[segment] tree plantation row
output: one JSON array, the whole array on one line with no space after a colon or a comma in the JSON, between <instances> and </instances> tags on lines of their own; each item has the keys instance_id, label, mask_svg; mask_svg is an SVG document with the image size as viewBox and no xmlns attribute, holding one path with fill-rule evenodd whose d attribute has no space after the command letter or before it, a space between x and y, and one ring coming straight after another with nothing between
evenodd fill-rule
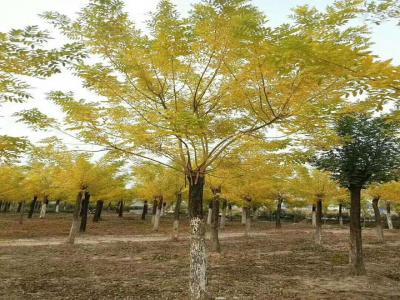
<instances>
[{"instance_id":1,"label":"tree plantation row","mask_svg":"<svg viewBox=\"0 0 400 300\"><path fill-rule=\"evenodd\" d=\"M273 27L263 12L248 0L218 0L194 2L190 11L183 16L170 0L161 0L151 14L144 30L131 20L122 0L91 0L74 17L50 10L40 15L62 39L60 48L49 49L50 33L33 26L0 35L0 93L4 108L10 102L24 102L31 98L25 76L43 79L57 73L72 75L87 93L83 99L77 91L49 90L45 97L62 112L45 113L36 108L19 110L14 116L18 121L43 134L72 138L85 145L79 149L68 148L59 137L50 137L35 143L24 137L1 136L0 200L7 203L21 203L21 221L25 210L30 214L37 200L42 201L41 216L45 216L48 200L73 204L72 222L68 242L73 244L79 228L84 231L89 203L96 204L95 218L99 219L102 205L106 203L118 203L121 213L124 204L136 199L146 200L143 215L151 203L156 231L164 204L174 208L173 238L178 239L180 206L186 203L190 221L189 278L189 294L191 299L207 298L207 261L205 237L206 219L211 226L211 251L220 252L218 230L224 226L227 206L241 206L247 234L251 229L251 215L262 209L273 211L280 217L282 207L296 208L315 207L315 242L321 245L321 223L323 210L332 205L350 207L350 272L354 275L365 275L361 228L361 202L372 202L379 240L384 241L379 206L382 199L386 207L389 227L391 212L399 205L400 150L399 123L400 67L372 53L372 28L387 20L397 20L400 4L393 0L368 1L364 0L334 1L323 10L306 5L293 8L290 22Z\"/></svg>"}]
</instances>

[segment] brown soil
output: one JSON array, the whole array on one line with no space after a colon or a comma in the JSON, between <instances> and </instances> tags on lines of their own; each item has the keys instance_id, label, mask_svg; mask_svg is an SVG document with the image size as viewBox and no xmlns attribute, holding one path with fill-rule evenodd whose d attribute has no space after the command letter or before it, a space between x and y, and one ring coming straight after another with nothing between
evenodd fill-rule
<instances>
[{"instance_id":1,"label":"brown soil","mask_svg":"<svg viewBox=\"0 0 400 300\"><path fill-rule=\"evenodd\" d=\"M79 238L99 241L93 244L22 246L0 246L0 298L5 299L187 299L188 271L188 240L183 238L180 242L150 240L154 237L168 238L172 226L170 218L162 220L159 234L152 233L149 222L143 223L136 218L118 218L111 214L106 214L103 221L98 224L89 223L88 233ZM244 229L238 222L228 223L225 238L221 239L222 254L209 254L209 279L208 288L211 299L277 299L400 299L400 258L398 254L400 243L400 230L385 231L386 244L379 244L373 230L368 229L363 232L365 259L368 275L359 277L348 277L347 260L348 229L336 227L323 228L323 246L319 247L312 242L312 228L306 224L283 224L282 230L274 231L272 223L258 222L254 227L255 235L247 239L240 236ZM1 214L0 219L0 237L3 243L8 242L10 238L28 238L36 240L62 239L68 234L71 216L49 214L48 219L42 220L36 219L28 220L21 227L17 222L17 216ZM132 241L147 235L149 240ZM118 237L126 237L130 241L120 242Z\"/></svg>"}]
</instances>

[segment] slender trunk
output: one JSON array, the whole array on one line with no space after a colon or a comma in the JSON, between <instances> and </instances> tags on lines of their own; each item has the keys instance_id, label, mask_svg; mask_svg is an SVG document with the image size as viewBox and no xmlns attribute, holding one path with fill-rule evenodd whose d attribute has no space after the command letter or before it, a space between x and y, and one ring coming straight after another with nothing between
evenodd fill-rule
<instances>
[{"instance_id":1,"label":"slender trunk","mask_svg":"<svg viewBox=\"0 0 400 300\"><path fill-rule=\"evenodd\" d=\"M224 229L226 221L226 215L227 205L227 201L224 199L222 203L222 208L220 224L220 229Z\"/></svg>"},{"instance_id":2,"label":"slender trunk","mask_svg":"<svg viewBox=\"0 0 400 300\"><path fill-rule=\"evenodd\" d=\"M56 200L55 212L58 213L59 213L60 205L60 200Z\"/></svg>"},{"instance_id":3,"label":"slender trunk","mask_svg":"<svg viewBox=\"0 0 400 300\"><path fill-rule=\"evenodd\" d=\"M316 209L316 221L315 237L315 243L319 245L321 244L321 234L322 216L322 198L320 197L317 198Z\"/></svg>"},{"instance_id":4,"label":"slender trunk","mask_svg":"<svg viewBox=\"0 0 400 300\"><path fill-rule=\"evenodd\" d=\"M19 224L23 224L23 218L25 206L25 201L21 202L21 204L19 214Z\"/></svg>"},{"instance_id":5,"label":"slender trunk","mask_svg":"<svg viewBox=\"0 0 400 300\"><path fill-rule=\"evenodd\" d=\"M81 232L85 232L86 230L87 220L89 203L90 195L88 192L86 192L84 198L82 199L80 217L81 215L81 221L79 231Z\"/></svg>"},{"instance_id":6,"label":"slender trunk","mask_svg":"<svg viewBox=\"0 0 400 300\"><path fill-rule=\"evenodd\" d=\"M206 299L207 271L207 261L205 237L205 225L203 219L203 205L204 175L196 172L194 172L187 175L189 184L189 211L191 235L190 236L190 265L189 288L189 298L193 300L202 299Z\"/></svg>"},{"instance_id":7,"label":"slender trunk","mask_svg":"<svg viewBox=\"0 0 400 300\"><path fill-rule=\"evenodd\" d=\"M179 232L179 226L180 212L180 208L182 200L182 192L178 192L177 195L175 207L174 212L173 231L173 240L178 240Z\"/></svg>"},{"instance_id":8,"label":"slender trunk","mask_svg":"<svg viewBox=\"0 0 400 300\"><path fill-rule=\"evenodd\" d=\"M340 226L343 226L343 215L342 211L343 207L343 204L340 203L339 206L339 222Z\"/></svg>"},{"instance_id":9,"label":"slender trunk","mask_svg":"<svg viewBox=\"0 0 400 300\"><path fill-rule=\"evenodd\" d=\"M0 213L2 211L3 201L0 201Z\"/></svg>"},{"instance_id":10,"label":"slender trunk","mask_svg":"<svg viewBox=\"0 0 400 300\"><path fill-rule=\"evenodd\" d=\"M37 201L35 206L35 210L36 212L40 212L41 206L41 201Z\"/></svg>"},{"instance_id":11,"label":"slender trunk","mask_svg":"<svg viewBox=\"0 0 400 300\"><path fill-rule=\"evenodd\" d=\"M228 210L229 220L232 221L233 220L232 205L230 202L228 205Z\"/></svg>"},{"instance_id":12,"label":"slender trunk","mask_svg":"<svg viewBox=\"0 0 400 300\"><path fill-rule=\"evenodd\" d=\"M153 202L152 211L152 215L151 224L154 225L155 221L156 214L157 210L157 197L155 197Z\"/></svg>"},{"instance_id":13,"label":"slender trunk","mask_svg":"<svg viewBox=\"0 0 400 300\"><path fill-rule=\"evenodd\" d=\"M281 228L281 218L280 220L281 214L281 208L283 200L282 197L279 196L278 199L276 213L276 228L279 229Z\"/></svg>"},{"instance_id":14,"label":"slender trunk","mask_svg":"<svg viewBox=\"0 0 400 300\"><path fill-rule=\"evenodd\" d=\"M146 200L143 205L142 213L141 216L141 220L145 220L146 218L146 217L148 210L148 205Z\"/></svg>"},{"instance_id":15,"label":"slender trunk","mask_svg":"<svg viewBox=\"0 0 400 300\"><path fill-rule=\"evenodd\" d=\"M19 213L20 213L22 205L22 202L19 202L18 205L16 212Z\"/></svg>"},{"instance_id":16,"label":"slender trunk","mask_svg":"<svg viewBox=\"0 0 400 300\"><path fill-rule=\"evenodd\" d=\"M212 221L212 200L209 204L208 209L207 221L207 225L211 225Z\"/></svg>"},{"instance_id":17,"label":"slender trunk","mask_svg":"<svg viewBox=\"0 0 400 300\"><path fill-rule=\"evenodd\" d=\"M374 197L372 201L373 211L374 209L375 222L375 226L377 235L379 242L383 243L384 241L383 231L381 217L378 205L379 203L379 197Z\"/></svg>"},{"instance_id":18,"label":"slender trunk","mask_svg":"<svg viewBox=\"0 0 400 300\"><path fill-rule=\"evenodd\" d=\"M32 218L34 212L35 206L37 202L37 196L34 196L34 197L30 205L30 209L28 214L28 218Z\"/></svg>"},{"instance_id":19,"label":"slender trunk","mask_svg":"<svg viewBox=\"0 0 400 300\"><path fill-rule=\"evenodd\" d=\"M41 219L45 217L47 210L48 202L49 204L48 196L45 196L43 203L41 207L39 218L41 218Z\"/></svg>"},{"instance_id":20,"label":"slender trunk","mask_svg":"<svg viewBox=\"0 0 400 300\"><path fill-rule=\"evenodd\" d=\"M75 238L78 231L79 225L79 219L81 208L81 204L84 199L85 199L86 189L82 189L78 194L76 198L75 208L74 209L73 215L73 219L69 235L67 242L71 244L74 244Z\"/></svg>"},{"instance_id":21,"label":"slender trunk","mask_svg":"<svg viewBox=\"0 0 400 300\"><path fill-rule=\"evenodd\" d=\"M312 226L315 227L316 227L316 206L314 203L312 206Z\"/></svg>"},{"instance_id":22,"label":"slender trunk","mask_svg":"<svg viewBox=\"0 0 400 300\"><path fill-rule=\"evenodd\" d=\"M351 198L350 219L350 253L349 258L350 266L350 270L353 275L362 275L366 273L364 264L363 260L362 241L361 221L360 219L361 207L360 203L361 195L361 187L350 187Z\"/></svg>"},{"instance_id":23,"label":"slender trunk","mask_svg":"<svg viewBox=\"0 0 400 300\"><path fill-rule=\"evenodd\" d=\"M258 217L258 210L255 206L253 209L253 217L252 215L253 221L257 221Z\"/></svg>"},{"instance_id":24,"label":"slender trunk","mask_svg":"<svg viewBox=\"0 0 400 300\"><path fill-rule=\"evenodd\" d=\"M241 224L244 225L246 224L246 208L244 207L242 207L241 220Z\"/></svg>"},{"instance_id":25,"label":"slender trunk","mask_svg":"<svg viewBox=\"0 0 400 300\"><path fill-rule=\"evenodd\" d=\"M250 234L251 224L251 218L250 213L251 209L250 207L246 207L245 210L246 218L245 218L246 220L245 231L245 235L247 238Z\"/></svg>"},{"instance_id":26,"label":"slender trunk","mask_svg":"<svg viewBox=\"0 0 400 300\"><path fill-rule=\"evenodd\" d=\"M212 201L212 215L211 236L211 251L219 253L221 251L220 246L218 234L219 220L219 209L220 203L219 196L217 193Z\"/></svg>"},{"instance_id":27,"label":"slender trunk","mask_svg":"<svg viewBox=\"0 0 400 300\"><path fill-rule=\"evenodd\" d=\"M121 200L119 204L118 211L118 217L122 218L123 216L124 202Z\"/></svg>"},{"instance_id":28,"label":"slender trunk","mask_svg":"<svg viewBox=\"0 0 400 300\"><path fill-rule=\"evenodd\" d=\"M156 213L154 221L153 231L158 231L159 229L160 218L161 214L162 204L162 199L160 196L158 203L156 211Z\"/></svg>"},{"instance_id":29,"label":"slender trunk","mask_svg":"<svg viewBox=\"0 0 400 300\"><path fill-rule=\"evenodd\" d=\"M6 202L3 208L3 212L6 213L8 210L9 206L9 202Z\"/></svg>"},{"instance_id":30,"label":"slender trunk","mask_svg":"<svg viewBox=\"0 0 400 300\"><path fill-rule=\"evenodd\" d=\"M93 218L93 222L99 222L101 217L101 213L104 205L104 201L102 200L98 200L96 201L96 205L95 212Z\"/></svg>"},{"instance_id":31,"label":"slender trunk","mask_svg":"<svg viewBox=\"0 0 400 300\"><path fill-rule=\"evenodd\" d=\"M393 229L392 217L391 212L391 203L388 201L386 201L386 214L388 229L391 230Z\"/></svg>"}]
</instances>

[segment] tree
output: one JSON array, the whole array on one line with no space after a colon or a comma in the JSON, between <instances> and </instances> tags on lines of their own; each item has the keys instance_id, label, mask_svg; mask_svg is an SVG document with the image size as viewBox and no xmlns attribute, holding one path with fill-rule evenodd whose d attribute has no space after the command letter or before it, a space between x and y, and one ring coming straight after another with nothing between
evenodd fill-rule
<instances>
[{"instance_id":1,"label":"tree","mask_svg":"<svg viewBox=\"0 0 400 300\"><path fill-rule=\"evenodd\" d=\"M320 168L331 172L334 179L339 181L341 185L347 188L350 192L351 197L350 244L350 265L352 274L357 275L365 274L365 269L363 261L361 228L360 217L360 206L361 190L373 182L383 182L391 180L396 174L400 167L400 147L398 135L398 128L395 123L388 122L384 116L378 117L370 117L364 114L353 114L351 115L345 115L339 118L335 126L336 131L339 137L343 139L342 145L321 153L316 161L316 165Z\"/></svg>"}]
</instances>

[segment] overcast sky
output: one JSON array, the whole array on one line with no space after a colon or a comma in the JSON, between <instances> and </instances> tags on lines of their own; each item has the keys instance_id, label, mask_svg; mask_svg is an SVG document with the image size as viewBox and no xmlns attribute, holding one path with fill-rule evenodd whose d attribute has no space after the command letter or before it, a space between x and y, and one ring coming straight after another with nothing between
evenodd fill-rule
<instances>
[{"instance_id":1,"label":"overcast sky","mask_svg":"<svg viewBox=\"0 0 400 300\"><path fill-rule=\"evenodd\" d=\"M32 91L33 100L23 104L4 104L0 109L0 134L5 134L17 136L28 136L34 141L42 138L43 134L34 133L21 124L16 123L10 115L18 110L37 107L43 112L53 115L59 115L57 108L45 99L45 94L52 90L73 91L82 97L91 95L81 88L79 80L67 74L58 74L47 80L30 80L29 83L34 87ZM89 1L83 0L0 0L0 32L8 31L12 28L19 28L29 25L38 25L49 29L37 14L50 10L59 12L71 16ZM391 22L374 28L373 37L374 42L373 51L382 58L388 59L392 58L396 64L400 63L400 27ZM253 0L253 3L265 12L271 25L278 25L289 20L287 16L291 13L290 9L297 5L308 4L323 8L334 0ZM147 17L149 11L153 11L159 0L125 0L126 10L138 26L142 26ZM186 12L190 9L192 1L188 0L173 0L181 12ZM66 143L75 148L80 143L67 138Z\"/></svg>"}]
</instances>

